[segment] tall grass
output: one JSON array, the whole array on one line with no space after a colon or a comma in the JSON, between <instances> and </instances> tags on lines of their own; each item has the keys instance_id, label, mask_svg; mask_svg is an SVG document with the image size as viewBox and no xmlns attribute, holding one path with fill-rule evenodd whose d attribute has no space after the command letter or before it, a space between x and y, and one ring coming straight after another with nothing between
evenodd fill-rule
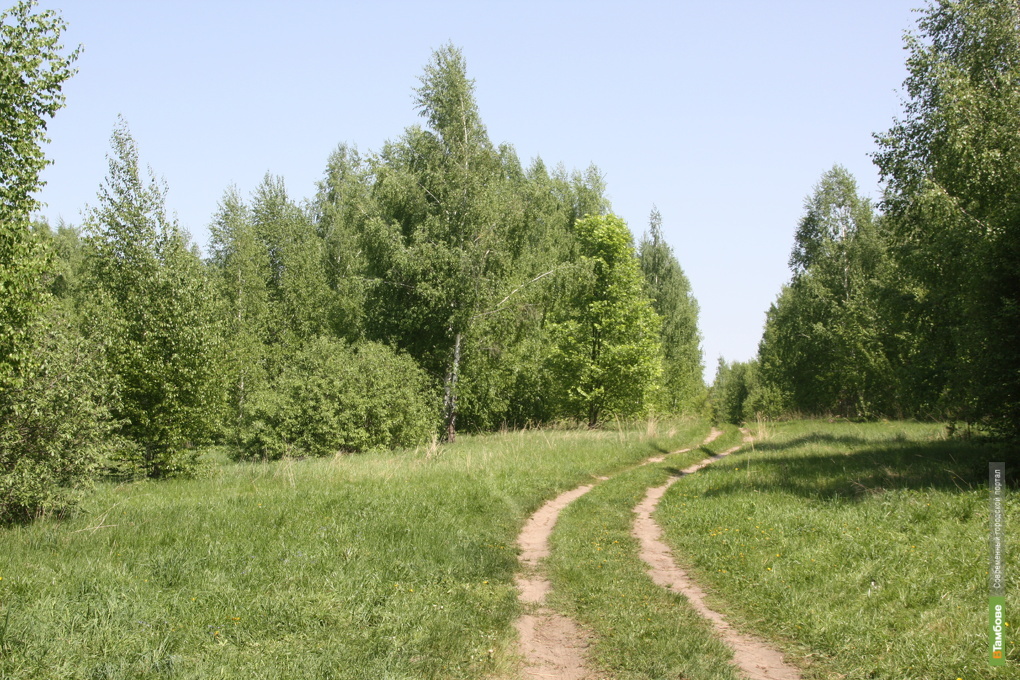
<instances>
[{"instance_id":1,"label":"tall grass","mask_svg":"<svg viewBox=\"0 0 1020 680\"><path fill-rule=\"evenodd\" d=\"M203 479L112 485L102 488L82 515L69 520L49 519L0 531L0 678L469 678L510 676L516 663L513 621L520 611L512 578L517 566L514 538L527 515L555 493L704 437L708 427L700 423L659 424L653 433L643 424L600 431L536 430L481 437L463 437L454 445L393 453L261 464L214 461Z\"/></svg>"}]
</instances>

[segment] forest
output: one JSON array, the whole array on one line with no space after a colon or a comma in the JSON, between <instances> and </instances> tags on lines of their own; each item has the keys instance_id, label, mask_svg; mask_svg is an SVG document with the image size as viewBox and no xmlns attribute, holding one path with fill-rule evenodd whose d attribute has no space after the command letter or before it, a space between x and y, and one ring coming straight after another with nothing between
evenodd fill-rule
<instances>
[{"instance_id":1,"label":"forest","mask_svg":"<svg viewBox=\"0 0 1020 680\"><path fill-rule=\"evenodd\" d=\"M601 172L548 168L539 158L524 167L510 145L490 142L460 50L450 44L433 52L413 99L422 121L372 153L342 144L329 155L316 195L300 201L289 195L282 178L268 175L249 197L226 187L203 256L165 208L166 185L142 171L139 148L123 119L113 128L107 175L80 228L32 219L46 121L63 103L60 86L72 73L77 52L61 53L59 16L22 3L3 15L5 68L21 86L4 94L4 155L2 268L3 322L0 338L0 518L11 520L62 507L100 475L160 478L193 473L203 443L229 444L238 458L271 459L406 447L437 439L453 442L459 430L478 431L575 421L594 428L607 419L698 411L705 398L696 303L653 209L647 233L637 244L625 222L610 213Z\"/></svg>"},{"instance_id":2,"label":"forest","mask_svg":"<svg viewBox=\"0 0 1020 680\"><path fill-rule=\"evenodd\" d=\"M539 157L524 165L510 145L489 140L462 51L450 43L433 52L412 95L421 121L372 152L343 143L329 154L314 197L294 198L281 177L268 175L249 196L226 186L203 251L166 211L166 185L143 167L139 146L122 118L113 127L107 174L79 227L45 222L34 197L45 164L46 124L64 105L62 86L74 73L79 50L63 48L61 16L24 1L0 14L0 407L0 521L20 521L70 507L101 478L162 478L194 474L203 445L226 445L237 459L270 460L400 448L455 440L458 434L566 423L595 429L609 420L706 413L727 422L811 415L854 419L907 418L958 423L986 435L1015 439L1020 433L1020 24L1014 2L961 1L932 3L909 38L903 116L874 137L884 193L878 206L861 197L854 178L838 164L822 176L805 203L790 259L791 278L769 311L757 357L749 362L720 362L713 386L703 384L697 301L654 207L640 237L611 210L600 170L548 167Z\"/></svg>"}]
</instances>

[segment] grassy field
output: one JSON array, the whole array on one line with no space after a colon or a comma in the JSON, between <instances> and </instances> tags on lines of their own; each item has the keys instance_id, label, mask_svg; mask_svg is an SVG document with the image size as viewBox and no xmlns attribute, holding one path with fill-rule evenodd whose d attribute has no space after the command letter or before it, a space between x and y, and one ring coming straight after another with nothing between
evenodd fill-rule
<instances>
[{"instance_id":1,"label":"grassy field","mask_svg":"<svg viewBox=\"0 0 1020 680\"><path fill-rule=\"evenodd\" d=\"M523 522L544 500L599 475L614 475L564 510L553 536L551 604L577 618L593 633L592 664L618 680L684 677L689 680L734 680L729 653L682 599L650 583L630 533L634 504L677 469L740 441L735 427L711 445L649 466L632 467L650 455L694 445L708 433L703 422L656 427L530 431L466 438L451 446L393 453L261 464L232 463L215 451L201 479L103 486L80 516L0 530L0 678L516 678L515 619L521 612L512 579L517 566L514 540ZM1016 674L1017 644L1009 634L1010 668L987 667L987 461L1004 458L1015 479L1020 463L1015 452L940 438L942 429L925 424L771 424L766 438L672 486L656 514L678 558L710 591L713 606L743 628L771 638L814 679L992 679ZM1018 573L1009 568L1009 612L1018 611ZM1020 502L1013 490L1007 497L1007 534ZM1017 541L1009 539L1007 565L1018 564Z\"/></svg>"},{"instance_id":2,"label":"grassy field","mask_svg":"<svg viewBox=\"0 0 1020 680\"><path fill-rule=\"evenodd\" d=\"M1020 460L1015 450L944 440L942 427L907 423L833 424L814 421L773 425L768 437L749 451L729 457L674 485L661 502L657 518L678 557L716 597L714 604L740 626L778 640L807 670L807 678L843 679L886 678L929 680L1017 677L1018 648L1015 634L1008 634L1008 668L988 666L988 461L1005 459L1015 485L1006 496L1008 607L1014 625L1020 605L1019 551L1011 518L1020 517L1020 500L1015 486Z\"/></svg>"},{"instance_id":3,"label":"grassy field","mask_svg":"<svg viewBox=\"0 0 1020 680\"><path fill-rule=\"evenodd\" d=\"M709 431L706 424L690 423L669 427L583 431L529 431L461 439L454 445L436 449L264 464L233 464L223 456L211 462L203 479L102 487L81 516L66 520L49 519L0 531L0 678L475 678L511 676L516 660L514 621L520 610L512 578L517 566L514 540L525 518L547 498L599 475L613 473L654 454L698 442Z\"/></svg>"}]
</instances>

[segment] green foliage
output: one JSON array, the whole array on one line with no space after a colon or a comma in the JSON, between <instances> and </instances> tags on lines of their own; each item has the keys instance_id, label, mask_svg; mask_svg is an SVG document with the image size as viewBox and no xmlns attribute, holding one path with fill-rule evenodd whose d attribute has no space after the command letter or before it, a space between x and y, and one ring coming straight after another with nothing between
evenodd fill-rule
<instances>
[{"instance_id":1,"label":"green foliage","mask_svg":"<svg viewBox=\"0 0 1020 680\"><path fill-rule=\"evenodd\" d=\"M563 306L553 311L550 332L555 347L550 361L555 378L564 388L561 409L564 416L587 420L589 426L594 428L605 415L634 416L647 409L661 371L660 320L645 293L643 279L630 232L623 220L613 215L588 217L578 221L575 226L581 257L573 271L575 278L568 284Z\"/></svg>"},{"instance_id":2,"label":"green foliage","mask_svg":"<svg viewBox=\"0 0 1020 680\"><path fill-rule=\"evenodd\" d=\"M277 316L273 325L277 334L276 341L298 341L326 332L332 327L333 294L328 285L324 264L325 248L310 215L289 198L282 178L267 174L254 193L250 212L255 233L268 254L270 271L269 289Z\"/></svg>"},{"instance_id":3,"label":"green foliage","mask_svg":"<svg viewBox=\"0 0 1020 680\"><path fill-rule=\"evenodd\" d=\"M366 253L371 242L368 235L376 225L369 224L379 213L371 194L371 164L360 156L356 148L341 144L329 158L324 179L320 183L315 203L316 217L316 230L323 242L324 265L326 280L330 290L331 326L334 335L352 341L360 339L365 333L365 302L368 283L365 277Z\"/></svg>"},{"instance_id":4,"label":"green foliage","mask_svg":"<svg viewBox=\"0 0 1020 680\"><path fill-rule=\"evenodd\" d=\"M91 482L109 430L107 383L101 361L95 360L93 348L81 339L53 301L49 291L56 289L55 277L49 270L51 253L48 224L30 224L30 212L39 205L32 195L43 185L38 176L47 163L42 150L47 122L63 105L62 85L74 72L71 66L80 51L61 54L60 36L67 26L55 11L35 12L35 2L22 2L0 13L0 252L0 523L67 508Z\"/></svg>"},{"instance_id":5,"label":"green foliage","mask_svg":"<svg viewBox=\"0 0 1020 680\"><path fill-rule=\"evenodd\" d=\"M263 388L268 378L270 349L269 344L276 326L270 288L271 274L269 252L256 230L249 211L235 190L227 190L211 226L210 261L220 339L217 376L226 397L223 429L236 441L251 394Z\"/></svg>"},{"instance_id":6,"label":"green foliage","mask_svg":"<svg viewBox=\"0 0 1020 680\"><path fill-rule=\"evenodd\" d=\"M243 432L243 451L246 456L269 459L307 454L319 456L412 446L422 443L435 433L436 403L424 374L411 359L377 343L366 342L352 346L340 340L319 337L309 341L285 366L282 373L271 387L254 396L245 414L245 428Z\"/></svg>"},{"instance_id":7,"label":"green foliage","mask_svg":"<svg viewBox=\"0 0 1020 680\"><path fill-rule=\"evenodd\" d=\"M691 292L690 284L670 246L664 240L661 225L661 215L654 207L650 216L650 235L642 238L638 249L640 264L654 309L662 319L660 339L663 359L661 408L670 413L695 413L702 407L705 395L703 376L703 364L698 325L698 304Z\"/></svg>"},{"instance_id":8,"label":"green foliage","mask_svg":"<svg viewBox=\"0 0 1020 680\"><path fill-rule=\"evenodd\" d=\"M207 436L216 410L209 403L217 398L211 377L214 336L205 273L197 256L190 248L185 234L164 213L165 190L154 179L146 184L139 175L137 148L122 120L114 130L108 176L100 191L97 206L89 210L85 223L89 243L81 301L90 336L105 347L106 357L116 377L121 402L114 415L122 424L120 431L134 446L123 462L146 475L159 478L192 472L197 456L191 445Z\"/></svg>"},{"instance_id":9,"label":"green foliage","mask_svg":"<svg viewBox=\"0 0 1020 680\"><path fill-rule=\"evenodd\" d=\"M79 56L80 48L65 56L61 52L60 37L67 25L56 11L48 10L37 13L35 1L20 1L12 8L0 12L0 114L0 146L5 151L0 158L0 224L8 225L12 220L23 221L38 204L32 194L40 188L39 173L48 164L41 147L46 141L46 120L63 107L65 99L61 91L63 83L76 72L71 65Z\"/></svg>"},{"instance_id":10,"label":"green foliage","mask_svg":"<svg viewBox=\"0 0 1020 680\"><path fill-rule=\"evenodd\" d=\"M444 388L444 420L447 439L455 437L459 393L460 363L477 314L484 311L503 286L508 270L501 159L489 140L474 98L474 82L467 77L465 61L460 51L449 44L434 52L415 92L415 106L428 124L427 129L410 127L399 142L388 144L381 154L374 187L384 223L400 229L384 242L389 248L381 262L370 270L382 281L369 303L374 330L369 336L385 340L412 353Z\"/></svg>"},{"instance_id":11,"label":"green foliage","mask_svg":"<svg viewBox=\"0 0 1020 680\"><path fill-rule=\"evenodd\" d=\"M23 1L0 13L0 171L0 400L8 384L15 388L27 375L31 340L28 336L45 306L45 298L41 285L46 262L41 245L30 233L29 215L38 205L32 194L41 188L40 172L48 164L42 150L47 122L65 104L61 86L75 72L71 66L80 52L76 50L65 56L59 38L67 26L55 11L35 12L35 3Z\"/></svg>"},{"instance_id":12,"label":"green foliage","mask_svg":"<svg viewBox=\"0 0 1020 680\"><path fill-rule=\"evenodd\" d=\"M885 252L869 202L858 197L855 179L843 168L837 166L826 173L805 202L805 214L799 224L790 263L794 277L769 310L759 351L761 388L754 408L773 413L782 403L802 413L832 413L854 418L890 414L895 408L895 376L887 356L887 338L881 300L884 294Z\"/></svg>"},{"instance_id":13,"label":"green foliage","mask_svg":"<svg viewBox=\"0 0 1020 680\"><path fill-rule=\"evenodd\" d=\"M930 402L936 402L952 417L981 422L1012 436L1020 435L1020 127L1020 13L1015 2L1003 0L947 0L927 6L915 32L907 36L907 68L905 116L878 138L880 149L875 158L887 186L885 208L896 245L894 249L901 299L896 301L900 335L915 335L898 344L898 359L906 368L904 378Z\"/></svg>"},{"instance_id":14,"label":"green foliage","mask_svg":"<svg viewBox=\"0 0 1020 680\"><path fill-rule=\"evenodd\" d=\"M709 402L714 423L742 424L747 416L746 410L750 403L749 398L755 389L758 366L756 361L727 363L720 358L715 377L710 392Z\"/></svg>"},{"instance_id":15,"label":"green foliage","mask_svg":"<svg viewBox=\"0 0 1020 680\"><path fill-rule=\"evenodd\" d=\"M55 302L32 330L31 368L17 384L8 386L0 398L0 524L66 509L77 502L83 492L91 488L96 471L105 461L115 442L110 414L117 405L116 394L102 354L77 333L66 313Z\"/></svg>"}]
</instances>

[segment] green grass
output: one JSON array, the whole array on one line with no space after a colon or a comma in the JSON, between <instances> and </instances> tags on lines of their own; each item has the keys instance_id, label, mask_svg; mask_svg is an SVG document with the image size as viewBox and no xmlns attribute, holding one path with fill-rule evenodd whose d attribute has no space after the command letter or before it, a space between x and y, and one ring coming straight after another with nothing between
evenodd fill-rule
<instances>
[{"instance_id":1,"label":"green grass","mask_svg":"<svg viewBox=\"0 0 1020 680\"><path fill-rule=\"evenodd\" d=\"M563 511L552 536L553 549L549 564L554 588L552 603L571 614L596 635L591 650L592 662L618 680L661 678L683 678L691 680L734 680L738 678L729 662L733 654L713 636L709 624L687 604L686 599L653 584L638 556L638 541L632 537L633 507L642 501L648 488L663 484L676 470L738 444L741 436L735 428L727 427L725 434L710 445L670 457L662 463L631 469L594 488Z\"/></svg>"},{"instance_id":2,"label":"green grass","mask_svg":"<svg viewBox=\"0 0 1020 680\"><path fill-rule=\"evenodd\" d=\"M551 602L595 632L591 661L618 680L682 677L692 680L733 680L729 653L683 599L651 584L630 533L634 505L672 472L706 456L704 449L674 456L661 464L630 468L645 457L701 441L708 426L691 422L671 429L549 430L463 438L456 445L430 450L263 464L233 464L218 451L202 479L104 486L80 516L0 530L0 678L509 678L516 673L514 620L521 612L512 578L518 567L513 542L525 518L548 498L600 475L619 473L567 507L555 529L549 566L554 585ZM804 422L775 425L767 439L678 482L663 499L657 517L679 559L709 591L713 606L742 628L775 640L813 678L991 679L1016 674L1017 640L1008 634L1010 668L987 667L987 461L1006 458L1014 489L1007 494L1007 567L1019 563L1009 518L1020 516L1016 487L1017 452L939 438L938 427L903 423L858 425ZM1018 573L1009 567L1008 612L1018 611ZM733 429L709 448L725 450L740 438Z\"/></svg>"},{"instance_id":3,"label":"green grass","mask_svg":"<svg viewBox=\"0 0 1020 680\"><path fill-rule=\"evenodd\" d=\"M674 485L661 503L656 517L680 560L715 597L713 604L740 627L772 638L807 667L807 678L887 678L929 680L1017 677L1018 646L1015 634L1008 635L1008 668L988 666L988 461L1005 459L1014 487L1006 494L1008 610L1015 626L1020 608L1017 540L1009 538L1011 518L1020 517L1016 480L1020 458L1015 450L942 439L940 427L907 423L835 424L813 421L774 425L768 439L755 445L755 450L731 456Z\"/></svg>"},{"instance_id":4,"label":"green grass","mask_svg":"<svg viewBox=\"0 0 1020 680\"><path fill-rule=\"evenodd\" d=\"M485 437L462 437L457 444L439 449L263 464L210 463L207 475L199 479L103 486L80 516L67 520L45 519L30 525L0 530L0 678L470 678L510 676L516 664L514 620L520 611L512 578L517 566L514 539L526 517L548 498L597 476L624 469L648 456L700 440L708 430L705 424L687 423L672 428L589 431L525 431Z\"/></svg>"}]
</instances>

